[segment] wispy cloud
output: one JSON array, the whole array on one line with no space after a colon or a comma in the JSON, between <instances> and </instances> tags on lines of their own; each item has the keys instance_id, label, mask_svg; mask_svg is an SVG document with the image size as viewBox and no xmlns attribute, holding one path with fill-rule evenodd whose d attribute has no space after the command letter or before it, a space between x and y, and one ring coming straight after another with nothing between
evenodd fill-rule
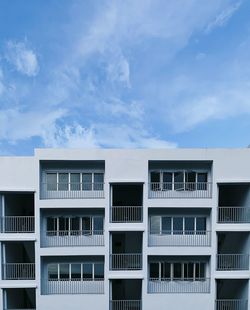
<instances>
[{"instance_id":1,"label":"wispy cloud","mask_svg":"<svg viewBox=\"0 0 250 310\"><path fill-rule=\"evenodd\" d=\"M6 45L6 48L5 57L10 64L14 66L17 71L21 73L30 77L36 76L37 75L39 70L39 66L36 54L33 50L27 47L27 43L26 42L22 42L8 41Z\"/></svg>"},{"instance_id":2,"label":"wispy cloud","mask_svg":"<svg viewBox=\"0 0 250 310\"><path fill-rule=\"evenodd\" d=\"M242 2L243 1L237 1L237 2L230 5L220 12L215 18L215 19L210 22L206 27L205 32L207 33L211 32L214 28L219 27L226 25L229 20L239 8L241 6Z\"/></svg>"}]
</instances>

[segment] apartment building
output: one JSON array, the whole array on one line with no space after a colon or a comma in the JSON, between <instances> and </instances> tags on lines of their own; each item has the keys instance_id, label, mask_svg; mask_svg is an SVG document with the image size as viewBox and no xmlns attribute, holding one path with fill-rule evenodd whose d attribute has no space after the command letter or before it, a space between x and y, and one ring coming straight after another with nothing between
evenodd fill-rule
<instances>
[{"instance_id":1,"label":"apartment building","mask_svg":"<svg viewBox=\"0 0 250 310\"><path fill-rule=\"evenodd\" d=\"M187 310L249 310L249 293L250 173L250 149L191 149L135 150L104 149L96 150L37 149L32 157L0 157L0 309L9 310L84 310L150 310L154 309Z\"/></svg>"}]
</instances>

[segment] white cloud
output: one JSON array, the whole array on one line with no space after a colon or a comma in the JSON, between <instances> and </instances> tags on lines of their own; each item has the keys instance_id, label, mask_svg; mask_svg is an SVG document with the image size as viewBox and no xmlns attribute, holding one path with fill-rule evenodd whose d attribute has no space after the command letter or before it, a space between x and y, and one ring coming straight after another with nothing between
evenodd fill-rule
<instances>
[{"instance_id":1,"label":"white cloud","mask_svg":"<svg viewBox=\"0 0 250 310\"><path fill-rule=\"evenodd\" d=\"M114 57L113 55L107 67L107 72L110 80L113 81L117 81L125 84L125 86L130 87L130 66L128 60L122 55L121 55Z\"/></svg>"},{"instance_id":2,"label":"white cloud","mask_svg":"<svg viewBox=\"0 0 250 310\"><path fill-rule=\"evenodd\" d=\"M26 46L26 42L20 42L8 41L6 45L6 50L5 57L9 63L10 63L14 66L17 71L21 73L30 77L36 76L38 74L39 68L37 57L34 51Z\"/></svg>"},{"instance_id":3,"label":"white cloud","mask_svg":"<svg viewBox=\"0 0 250 310\"><path fill-rule=\"evenodd\" d=\"M211 32L214 28L219 27L226 25L229 20L237 10L238 10L242 3L242 1L239 1L227 7L215 17L215 19L210 22L207 26L205 30L206 34L207 33Z\"/></svg>"},{"instance_id":4,"label":"white cloud","mask_svg":"<svg viewBox=\"0 0 250 310\"><path fill-rule=\"evenodd\" d=\"M55 130L56 122L66 114L66 110L58 109L54 111L35 111L23 112L16 109L10 109L6 110L0 110L0 140L7 140L13 144L19 140L25 140L29 139L33 137L41 137L42 139Z\"/></svg>"},{"instance_id":5,"label":"white cloud","mask_svg":"<svg viewBox=\"0 0 250 310\"><path fill-rule=\"evenodd\" d=\"M96 124L89 128L82 127L80 124L75 123L74 125L61 127L57 126L53 131L48 132L49 136L44 139L45 146L52 147L82 148L94 148L105 147L112 148L110 147L121 148L173 148L177 147L176 143L166 141L153 136L144 129L126 125L122 125Z\"/></svg>"}]
</instances>

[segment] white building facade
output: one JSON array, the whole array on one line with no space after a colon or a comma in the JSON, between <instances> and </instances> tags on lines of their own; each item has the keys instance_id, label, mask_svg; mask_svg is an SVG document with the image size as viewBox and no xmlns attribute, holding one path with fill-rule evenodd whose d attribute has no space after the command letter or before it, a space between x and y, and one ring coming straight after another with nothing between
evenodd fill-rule
<instances>
[{"instance_id":1,"label":"white building facade","mask_svg":"<svg viewBox=\"0 0 250 310\"><path fill-rule=\"evenodd\" d=\"M36 149L33 157L0 157L0 309L7 310L56 310L81 309L138 310L167 309L184 310L245 310L250 309L249 295L250 173L250 149L179 149L157 150L130 150L108 149L92 150Z\"/></svg>"}]
</instances>

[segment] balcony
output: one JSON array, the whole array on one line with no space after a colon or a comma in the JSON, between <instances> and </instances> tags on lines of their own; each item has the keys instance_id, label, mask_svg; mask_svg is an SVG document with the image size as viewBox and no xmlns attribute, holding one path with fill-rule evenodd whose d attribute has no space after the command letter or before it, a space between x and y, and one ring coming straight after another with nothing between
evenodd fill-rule
<instances>
[{"instance_id":1,"label":"balcony","mask_svg":"<svg viewBox=\"0 0 250 310\"><path fill-rule=\"evenodd\" d=\"M218 207L218 223L250 223L250 208L248 207L239 207L241 206L235 207L226 207L220 206L222 207Z\"/></svg>"},{"instance_id":2,"label":"balcony","mask_svg":"<svg viewBox=\"0 0 250 310\"><path fill-rule=\"evenodd\" d=\"M141 310L142 308L142 301L140 300L111 300L110 303L110 310Z\"/></svg>"},{"instance_id":3,"label":"balcony","mask_svg":"<svg viewBox=\"0 0 250 310\"><path fill-rule=\"evenodd\" d=\"M248 300L242 299L218 299L215 301L216 305L216 310L247 310L248 308Z\"/></svg>"},{"instance_id":4,"label":"balcony","mask_svg":"<svg viewBox=\"0 0 250 310\"><path fill-rule=\"evenodd\" d=\"M143 221L143 210L142 206L112 206L111 209L111 222L114 223L138 223Z\"/></svg>"},{"instance_id":5,"label":"balcony","mask_svg":"<svg viewBox=\"0 0 250 310\"><path fill-rule=\"evenodd\" d=\"M172 231L161 231L159 234L159 231L150 231L148 237L148 245L151 246L188 246L197 247L202 246L200 247L210 246L211 244L211 231L188 231L184 230L178 231L174 230L174 231L170 230Z\"/></svg>"},{"instance_id":6,"label":"balcony","mask_svg":"<svg viewBox=\"0 0 250 310\"><path fill-rule=\"evenodd\" d=\"M0 232L3 233L33 233L34 231L34 216L3 216L5 217L0 217Z\"/></svg>"},{"instance_id":7,"label":"balcony","mask_svg":"<svg viewBox=\"0 0 250 310\"><path fill-rule=\"evenodd\" d=\"M64 231L44 231L41 238L41 246L44 247L60 247L83 246L104 246L104 231L102 230L68 230Z\"/></svg>"},{"instance_id":8,"label":"balcony","mask_svg":"<svg viewBox=\"0 0 250 310\"><path fill-rule=\"evenodd\" d=\"M80 279L59 279L51 280L45 279L43 285L43 294L47 295L54 294L104 294L104 279L84 279L78 278Z\"/></svg>"},{"instance_id":9,"label":"balcony","mask_svg":"<svg viewBox=\"0 0 250 310\"><path fill-rule=\"evenodd\" d=\"M142 254L129 254L125 253L127 254L111 254L110 257L110 270L141 270L142 268Z\"/></svg>"},{"instance_id":10,"label":"balcony","mask_svg":"<svg viewBox=\"0 0 250 310\"><path fill-rule=\"evenodd\" d=\"M149 198L171 198L169 199L178 198L186 198L184 199L190 198L195 199L212 198L212 182L157 182L150 182L149 185Z\"/></svg>"},{"instance_id":11,"label":"balcony","mask_svg":"<svg viewBox=\"0 0 250 310\"><path fill-rule=\"evenodd\" d=\"M249 255L247 254L218 254L217 257L217 270L220 271L224 271L243 270L249 270Z\"/></svg>"},{"instance_id":12,"label":"balcony","mask_svg":"<svg viewBox=\"0 0 250 310\"><path fill-rule=\"evenodd\" d=\"M6 264L2 264L3 276L3 280L34 280L35 278L35 264L33 263L4 263Z\"/></svg>"},{"instance_id":13,"label":"balcony","mask_svg":"<svg viewBox=\"0 0 250 310\"><path fill-rule=\"evenodd\" d=\"M41 199L93 199L104 198L104 183L95 182L93 183L55 183L51 184L46 182L41 184Z\"/></svg>"},{"instance_id":14,"label":"balcony","mask_svg":"<svg viewBox=\"0 0 250 310\"><path fill-rule=\"evenodd\" d=\"M210 291L210 278L205 278L198 280L194 280L194 278L177 279L161 278L162 279L156 278L149 278L148 283L148 293L209 293Z\"/></svg>"}]
</instances>

